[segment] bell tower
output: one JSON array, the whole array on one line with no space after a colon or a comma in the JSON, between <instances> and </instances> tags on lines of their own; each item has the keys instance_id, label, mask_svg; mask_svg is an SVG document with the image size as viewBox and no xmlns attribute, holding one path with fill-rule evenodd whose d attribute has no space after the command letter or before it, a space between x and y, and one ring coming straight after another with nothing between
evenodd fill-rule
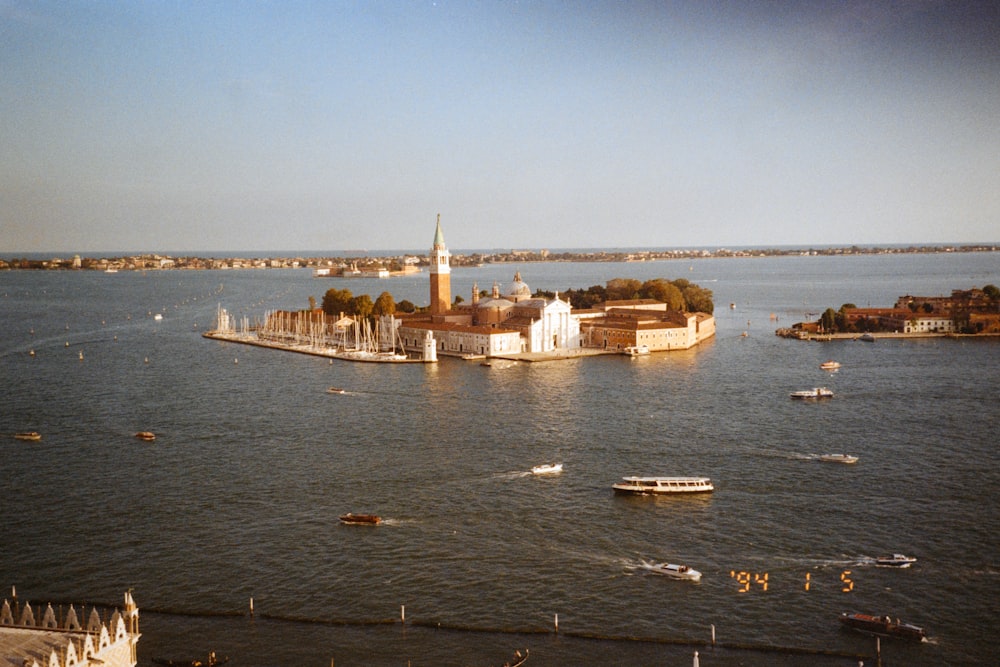
<instances>
[{"instance_id":1,"label":"bell tower","mask_svg":"<svg viewBox=\"0 0 1000 667\"><path fill-rule=\"evenodd\" d=\"M433 243L430 253L430 311L432 315L438 315L446 313L450 310L451 301L450 290L450 254L445 245L440 224L440 214L437 214L437 225Z\"/></svg>"}]
</instances>

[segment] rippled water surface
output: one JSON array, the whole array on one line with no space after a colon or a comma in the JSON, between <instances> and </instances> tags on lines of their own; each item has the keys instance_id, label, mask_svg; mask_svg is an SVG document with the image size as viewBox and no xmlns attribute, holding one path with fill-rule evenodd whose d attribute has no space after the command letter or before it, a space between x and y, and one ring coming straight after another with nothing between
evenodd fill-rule
<instances>
[{"instance_id":1,"label":"rippled water surface","mask_svg":"<svg viewBox=\"0 0 1000 667\"><path fill-rule=\"evenodd\" d=\"M688 664L696 648L704 665L858 664L856 658L745 651L735 645L772 645L871 656L874 642L838 628L837 614L849 610L892 614L927 628L933 640L925 645L882 643L889 665L986 664L1000 649L993 628L1000 617L1000 469L997 451L1000 341L971 339L809 343L778 339L773 330L844 304L890 306L900 294L938 294L1000 282L1000 261L985 254L767 258L633 264L543 264L454 270L453 294L510 281L516 269L532 287L555 290L602 284L613 277L688 279L714 291L718 336L698 349L637 359L603 357L537 364L480 365L447 358L435 365L369 366L204 340L218 304L251 321L273 308L304 308L331 286L427 303L427 277L343 282L312 279L307 271L0 273L0 480L1 584L32 600L116 601L131 586L143 613L140 665L160 657L223 653L239 665L499 665L518 649L531 648L531 665ZM615 497L609 485L631 474L708 475L717 486L710 496L673 499ZM700 584L670 581L637 569L642 558L687 563L705 573ZM916 555L917 565L902 571L871 567L870 558L893 551ZM335 517L347 511L379 513L388 520L377 528L341 526ZM788 391L828 385L837 397L821 403L790 401ZM861 457L855 466L819 463L817 454L842 451ZM565 463L560 476L534 477L529 468L551 460ZM24 429L43 433L39 443L17 442L8 436ZM830 357L844 365L835 375L817 368ZM139 429L157 432L154 444L135 440ZM705 647L713 625L722 648ZM349 390L344 396L325 393L332 384Z\"/></svg>"}]
</instances>

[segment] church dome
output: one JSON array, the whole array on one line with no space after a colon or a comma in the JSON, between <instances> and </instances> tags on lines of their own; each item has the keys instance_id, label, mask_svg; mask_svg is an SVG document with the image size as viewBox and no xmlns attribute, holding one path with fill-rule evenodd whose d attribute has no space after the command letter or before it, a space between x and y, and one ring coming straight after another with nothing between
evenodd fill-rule
<instances>
[{"instance_id":1,"label":"church dome","mask_svg":"<svg viewBox=\"0 0 1000 667\"><path fill-rule=\"evenodd\" d=\"M530 297L531 293L530 287L524 282L521 279L520 273L518 271L515 275L514 280L510 287L508 294L515 297Z\"/></svg>"}]
</instances>

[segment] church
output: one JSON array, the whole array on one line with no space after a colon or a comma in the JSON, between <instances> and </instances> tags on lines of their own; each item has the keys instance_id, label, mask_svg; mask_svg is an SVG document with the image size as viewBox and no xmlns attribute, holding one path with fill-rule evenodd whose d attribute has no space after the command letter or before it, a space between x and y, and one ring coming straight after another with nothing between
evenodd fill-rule
<instances>
[{"instance_id":1,"label":"church","mask_svg":"<svg viewBox=\"0 0 1000 667\"><path fill-rule=\"evenodd\" d=\"M470 302L452 305L450 278L450 255L445 244L439 216L430 255L430 312L404 318L399 327L399 336L408 351L420 351L428 334L433 336L437 355L454 356L478 355L497 356L537 353L558 355L582 348L579 318L573 315L570 304L558 298L533 297L530 289L518 272L504 294L495 282L489 297L481 297L478 285L474 285Z\"/></svg>"}]
</instances>

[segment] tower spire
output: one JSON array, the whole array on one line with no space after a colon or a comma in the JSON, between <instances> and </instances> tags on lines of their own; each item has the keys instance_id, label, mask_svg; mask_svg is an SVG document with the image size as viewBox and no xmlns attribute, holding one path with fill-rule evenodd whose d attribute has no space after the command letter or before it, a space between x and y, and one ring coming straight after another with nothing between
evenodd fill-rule
<instances>
[{"instance_id":1,"label":"tower spire","mask_svg":"<svg viewBox=\"0 0 1000 667\"><path fill-rule=\"evenodd\" d=\"M439 212L437 216L437 222L434 239L429 258L430 270L430 309L432 315L439 315L448 312L451 307L450 284L450 255L444 242L443 233L441 229Z\"/></svg>"}]
</instances>

